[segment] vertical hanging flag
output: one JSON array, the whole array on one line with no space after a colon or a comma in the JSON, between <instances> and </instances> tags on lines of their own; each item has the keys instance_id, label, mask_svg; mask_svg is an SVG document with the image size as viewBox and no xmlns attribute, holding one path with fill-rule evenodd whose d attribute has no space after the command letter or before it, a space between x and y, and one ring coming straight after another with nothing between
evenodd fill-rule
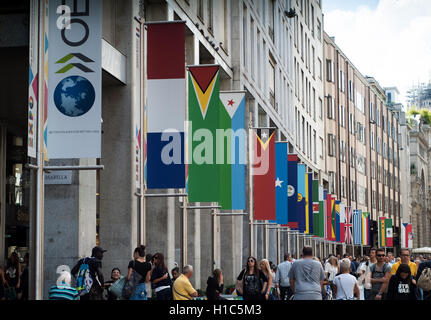
<instances>
[{"instance_id":1,"label":"vertical hanging flag","mask_svg":"<svg viewBox=\"0 0 431 320\"><path fill-rule=\"evenodd\" d=\"M340 202L340 222L339 226L340 240L338 241L345 242L345 231L346 217L345 206L344 204Z\"/></svg>"},{"instance_id":2,"label":"vertical hanging flag","mask_svg":"<svg viewBox=\"0 0 431 320\"><path fill-rule=\"evenodd\" d=\"M188 155L189 159L188 164L188 178L187 185L189 202L218 202L220 199L220 180L221 166L217 164L216 158L217 154L216 143L213 142L216 135L216 130L219 129L221 108L220 104L219 89L219 65L207 65L205 66L189 66L189 79L188 84L189 98L188 102L189 112L188 146L189 150Z\"/></svg>"},{"instance_id":3,"label":"vertical hanging flag","mask_svg":"<svg viewBox=\"0 0 431 320\"><path fill-rule=\"evenodd\" d=\"M307 197L306 198L308 209L306 212L307 217L306 222L306 233L310 235L314 235L313 220L313 174L314 173L310 172L306 174L306 193Z\"/></svg>"},{"instance_id":4,"label":"vertical hanging flag","mask_svg":"<svg viewBox=\"0 0 431 320\"><path fill-rule=\"evenodd\" d=\"M282 225L287 225L288 223L288 172L288 162L287 160L288 144L284 142L275 142L276 168L276 178L275 182L276 202L276 223Z\"/></svg>"},{"instance_id":5,"label":"vertical hanging flag","mask_svg":"<svg viewBox=\"0 0 431 320\"><path fill-rule=\"evenodd\" d=\"M328 240L332 240L332 198L331 194L328 193L327 195L327 199L326 203L327 207L326 214L326 239Z\"/></svg>"},{"instance_id":6,"label":"vertical hanging flag","mask_svg":"<svg viewBox=\"0 0 431 320\"><path fill-rule=\"evenodd\" d=\"M345 243L348 244L353 244L353 221L351 207L346 207L346 214L345 233Z\"/></svg>"},{"instance_id":7,"label":"vertical hanging flag","mask_svg":"<svg viewBox=\"0 0 431 320\"><path fill-rule=\"evenodd\" d=\"M369 246L370 244L370 213L368 212L363 212L362 217L362 244L365 246Z\"/></svg>"},{"instance_id":8,"label":"vertical hanging flag","mask_svg":"<svg viewBox=\"0 0 431 320\"><path fill-rule=\"evenodd\" d=\"M298 164L298 229L300 233L304 233L306 230L306 203L305 199L306 195L306 171L305 164Z\"/></svg>"},{"instance_id":9,"label":"vertical hanging flag","mask_svg":"<svg viewBox=\"0 0 431 320\"><path fill-rule=\"evenodd\" d=\"M221 166L220 180L220 194L219 205L224 209L245 210L245 180L246 158L246 141L247 139L245 129L245 91L237 92L233 91L227 92L220 92L220 101L222 110L220 112L220 129L224 131L219 130L216 135L217 151L217 164Z\"/></svg>"},{"instance_id":10,"label":"vertical hanging flag","mask_svg":"<svg viewBox=\"0 0 431 320\"><path fill-rule=\"evenodd\" d=\"M411 249L413 246L412 227L412 224L406 223L402 223L401 230L401 248L406 248Z\"/></svg>"},{"instance_id":11,"label":"vertical hanging flag","mask_svg":"<svg viewBox=\"0 0 431 320\"><path fill-rule=\"evenodd\" d=\"M30 0L30 15L29 48L29 67L28 110L27 155L30 157L36 158L37 148L38 124L38 104L39 106L38 93L39 86L38 77L39 79L38 70L38 62L39 32L44 32L39 29L38 19L39 17L39 1L35 0Z\"/></svg>"},{"instance_id":12,"label":"vertical hanging flag","mask_svg":"<svg viewBox=\"0 0 431 320\"><path fill-rule=\"evenodd\" d=\"M328 204L327 206L328 200L327 202L328 197L328 193L327 190L323 190L323 216L320 217L322 222L321 230L323 230L323 238L328 241L328 237L327 218Z\"/></svg>"},{"instance_id":13,"label":"vertical hanging flag","mask_svg":"<svg viewBox=\"0 0 431 320\"><path fill-rule=\"evenodd\" d=\"M385 220L385 224L386 242L386 246L389 247L393 247L393 236L392 219L389 219L389 218Z\"/></svg>"},{"instance_id":14,"label":"vertical hanging flag","mask_svg":"<svg viewBox=\"0 0 431 320\"><path fill-rule=\"evenodd\" d=\"M323 186L319 185L318 192L318 202L319 206L318 215L317 221L318 220L317 226L318 224L318 231L317 236L324 239L325 235L324 229L325 227L325 215L324 217L325 211L324 191Z\"/></svg>"},{"instance_id":15,"label":"vertical hanging flag","mask_svg":"<svg viewBox=\"0 0 431 320\"><path fill-rule=\"evenodd\" d=\"M298 178L297 163L298 159L297 155L291 154L288 157L288 216L288 227L293 230L298 230L298 217L297 213L298 201L297 184Z\"/></svg>"},{"instance_id":16,"label":"vertical hanging flag","mask_svg":"<svg viewBox=\"0 0 431 320\"><path fill-rule=\"evenodd\" d=\"M379 217L379 225L378 229L379 237L379 247L386 247L386 238L385 221L386 217Z\"/></svg>"},{"instance_id":17,"label":"vertical hanging flag","mask_svg":"<svg viewBox=\"0 0 431 320\"><path fill-rule=\"evenodd\" d=\"M319 185L319 181L317 180L313 180L312 183L313 190L312 191L313 211L313 235L318 236L319 236L319 202L320 198ZM323 193L322 196L323 198Z\"/></svg>"},{"instance_id":18,"label":"vertical hanging flag","mask_svg":"<svg viewBox=\"0 0 431 320\"><path fill-rule=\"evenodd\" d=\"M253 174L254 196L254 220L276 220L276 206L275 183L276 179L275 174L275 129L257 129L254 133L254 157Z\"/></svg>"},{"instance_id":19,"label":"vertical hanging flag","mask_svg":"<svg viewBox=\"0 0 431 320\"><path fill-rule=\"evenodd\" d=\"M340 207L341 201L337 200L335 202L335 212L336 224L335 222L336 228L335 226L336 241L339 242L341 241L340 226L341 219L340 218Z\"/></svg>"},{"instance_id":20,"label":"vertical hanging flag","mask_svg":"<svg viewBox=\"0 0 431 320\"><path fill-rule=\"evenodd\" d=\"M47 155L48 159L93 158L101 158L101 150L102 58L102 0L86 1L85 11L77 6L77 1L71 1L57 0L49 0L49 30L48 35L49 51L47 72L48 83L46 100L48 125L46 133L47 145Z\"/></svg>"},{"instance_id":21,"label":"vertical hanging flag","mask_svg":"<svg viewBox=\"0 0 431 320\"><path fill-rule=\"evenodd\" d=\"M360 210L353 210L353 237L354 245L361 245L362 243L362 211Z\"/></svg>"},{"instance_id":22,"label":"vertical hanging flag","mask_svg":"<svg viewBox=\"0 0 431 320\"><path fill-rule=\"evenodd\" d=\"M185 22L181 22L151 23L146 24L147 30L147 103L146 110L147 114L146 121L146 183L148 189L185 188L185 152L184 129L186 100L185 65ZM194 90L190 86L190 91Z\"/></svg>"},{"instance_id":23,"label":"vertical hanging flag","mask_svg":"<svg viewBox=\"0 0 431 320\"><path fill-rule=\"evenodd\" d=\"M335 203L336 199L335 196L331 196L331 239L332 241L336 241L336 216Z\"/></svg>"}]
</instances>

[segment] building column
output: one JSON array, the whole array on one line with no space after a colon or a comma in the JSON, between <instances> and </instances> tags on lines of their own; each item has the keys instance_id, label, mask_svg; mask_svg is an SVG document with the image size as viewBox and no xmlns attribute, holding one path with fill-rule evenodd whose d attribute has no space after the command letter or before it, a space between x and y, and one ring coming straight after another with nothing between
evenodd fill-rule
<instances>
[{"instance_id":1,"label":"building column","mask_svg":"<svg viewBox=\"0 0 431 320\"><path fill-rule=\"evenodd\" d=\"M70 178L69 184L53 184L45 185L44 222L44 254L43 295L44 299L48 299L48 292L50 287L55 284L59 275L56 272L58 266L67 265L72 269L79 259L91 255L92 248L96 245L96 171L68 171L64 173ZM70 165L79 166L97 165L95 159L83 159L79 160L51 160L49 165L60 166Z\"/></svg>"}]
</instances>

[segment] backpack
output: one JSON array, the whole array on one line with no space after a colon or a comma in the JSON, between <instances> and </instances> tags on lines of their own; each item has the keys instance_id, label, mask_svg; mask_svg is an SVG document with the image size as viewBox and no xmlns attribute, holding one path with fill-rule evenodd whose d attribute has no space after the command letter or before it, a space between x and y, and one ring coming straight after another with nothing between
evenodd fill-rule
<instances>
[{"instance_id":1,"label":"backpack","mask_svg":"<svg viewBox=\"0 0 431 320\"><path fill-rule=\"evenodd\" d=\"M88 294L93 284L93 279L91 278L89 266L87 262L86 263L87 258L85 258L80 266L78 273L76 285L76 289L78 292L79 296L82 296Z\"/></svg>"},{"instance_id":2,"label":"backpack","mask_svg":"<svg viewBox=\"0 0 431 320\"><path fill-rule=\"evenodd\" d=\"M136 289L136 285L141 281L142 277L135 269L135 261L133 261L133 270L131 276L129 280L125 282L125 284L122 290L122 296L126 299L128 299L135 293Z\"/></svg>"},{"instance_id":3,"label":"backpack","mask_svg":"<svg viewBox=\"0 0 431 320\"><path fill-rule=\"evenodd\" d=\"M417 282L417 286L423 290L424 291L430 291L431 289L431 269L428 267L422 271L422 272Z\"/></svg>"}]
</instances>

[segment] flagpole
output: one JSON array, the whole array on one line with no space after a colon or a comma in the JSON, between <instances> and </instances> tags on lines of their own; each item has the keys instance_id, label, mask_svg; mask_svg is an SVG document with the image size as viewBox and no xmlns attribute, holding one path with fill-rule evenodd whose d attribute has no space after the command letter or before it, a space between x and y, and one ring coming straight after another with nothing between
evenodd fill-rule
<instances>
[{"instance_id":1,"label":"flagpole","mask_svg":"<svg viewBox=\"0 0 431 320\"><path fill-rule=\"evenodd\" d=\"M281 232L280 228L277 228L277 264L280 264L281 262Z\"/></svg>"},{"instance_id":2,"label":"flagpole","mask_svg":"<svg viewBox=\"0 0 431 320\"><path fill-rule=\"evenodd\" d=\"M253 194L253 175L252 169L253 171L253 163L252 159L253 155L252 138L252 114L250 111L249 116L250 114L249 125L249 205L250 209L249 220L249 230L250 256L255 256L254 243L254 223L253 225L254 217Z\"/></svg>"}]
</instances>

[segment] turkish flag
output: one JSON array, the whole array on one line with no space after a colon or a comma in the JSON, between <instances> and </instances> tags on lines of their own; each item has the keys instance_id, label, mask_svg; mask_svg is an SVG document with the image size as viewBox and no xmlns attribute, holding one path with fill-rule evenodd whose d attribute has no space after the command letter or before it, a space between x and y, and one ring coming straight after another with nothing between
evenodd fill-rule
<instances>
[{"instance_id":1,"label":"turkish flag","mask_svg":"<svg viewBox=\"0 0 431 320\"><path fill-rule=\"evenodd\" d=\"M275 183L276 179L275 174L275 129L258 129L254 132L253 173L254 209L254 220L276 220L276 202Z\"/></svg>"}]
</instances>

